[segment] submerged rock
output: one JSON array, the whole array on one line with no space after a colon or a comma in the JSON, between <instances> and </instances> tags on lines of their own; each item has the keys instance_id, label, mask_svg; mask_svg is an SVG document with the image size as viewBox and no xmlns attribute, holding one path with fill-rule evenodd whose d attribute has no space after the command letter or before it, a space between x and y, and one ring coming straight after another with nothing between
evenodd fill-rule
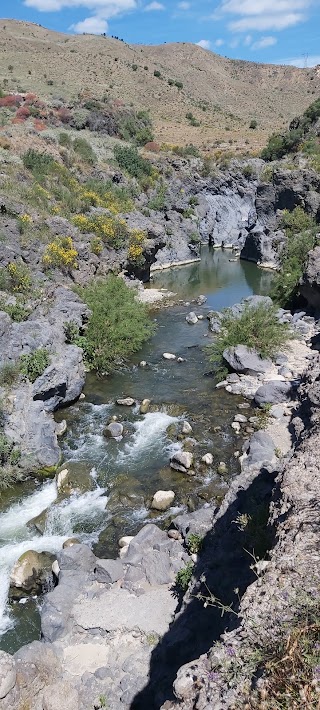
<instances>
[{"instance_id":1,"label":"submerged rock","mask_svg":"<svg viewBox=\"0 0 320 710\"><path fill-rule=\"evenodd\" d=\"M118 422L111 422L106 428L103 433L107 438L116 438L114 439L120 438L123 434L124 428L122 424Z\"/></svg>"},{"instance_id":2,"label":"submerged rock","mask_svg":"<svg viewBox=\"0 0 320 710\"><path fill-rule=\"evenodd\" d=\"M207 465L212 465L213 461L213 455L211 453L207 453L202 457L201 461Z\"/></svg>"},{"instance_id":3,"label":"submerged rock","mask_svg":"<svg viewBox=\"0 0 320 710\"><path fill-rule=\"evenodd\" d=\"M198 318L194 312L190 312L186 317L186 319L187 323L191 324L195 324L198 322Z\"/></svg>"},{"instance_id":4,"label":"submerged rock","mask_svg":"<svg viewBox=\"0 0 320 710\"><path fill-rule=\"evenodd\" d=\"M152 501L151 508L160 511L164 511L168 509L172 504L175 497L175 493L171 490L167 491L158 490L155 494Z\"/></svg>"},{"instance_id":5,"label":"submerged rock","mask_svg":"<svg viewBox=\"0 0 320 710\"><path fill-rule=\"evenodd\" d=\"M140 414L145 414L148 412L151 402L151 400L146 398L147 399L143 399L140 406Z\"/></svg>"}]
</instances>

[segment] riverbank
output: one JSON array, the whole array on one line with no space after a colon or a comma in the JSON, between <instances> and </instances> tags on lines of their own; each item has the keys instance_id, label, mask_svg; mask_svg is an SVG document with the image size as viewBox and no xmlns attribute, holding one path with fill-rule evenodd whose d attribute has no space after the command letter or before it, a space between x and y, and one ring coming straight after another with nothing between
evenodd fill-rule
<instances>
[{"instance_id":1,"label":"riverbank","mask_svg":"<svg viewBox=\"0 0 320 710\"><path fill-rule=\"evenodd\" d=\"M302 519L307 520L315 493L313 484L310 489L308 471L297 481L295 471L314 450L316 432L304 430L306 409L312 405L316 390L317 374L320 370L319 355L310 350L310 341L318 327L310 318L303 340L293 341L283 357L289 357L290 378L273 371L257 380L256 392L246 390L250 398L274 376L277 383L290 382L293 386L292 397L276 404L270 418L276 414L276 429L285 445L281 456L279 441L271 439L274 425L267 423L267 429L256 431L245 445L239 475L235 477L220 507L211 502L193 513L183 513L172 519L168 532L149 522L136 536L121 540L118 560L96 558L86 546L75 544L57 555L59 585L45 597L41 613L42 642L35 642L17 652L12 659L2 654L2 670L6 673L4 710L29 702L32 709L61 707L62 696L68 697L67 710L84 710L89 706L103 708L107 702L113 710L181 707L186 710L205 708L209 697L213 708L229 708L245 699L252 662L245 658L235 687L230 680L234 673L232 663L250 652L250 628L259 622L261 644L270 627L269 612L273 608L272 623L279 625L279 617L287 618L288 600L293 600L301 581L300 574L301 554L306 552L304 537L283 578L283 555L287 556L287 518L296 510L294 526L289 525L292 542ZM303 561L304 589L310 587L310 569L314 581L315 554L312 550ZM216 647L211 645L227 627L234 630ZM246 426L246 411L241 405L239 428ZM175 585L179 570L189 590ZM287 451L287 435L295 430L295 442ZM272 500L272 528L267 528L268 511ZM301 511L301 497L308 488L309 492ZM171 702L172 683L178 704ZM292 450L296 448L296 464L291 463ZM280 541L271 554L275 534ZM312 414L311 421L316 428L317 415ZM275 586L274 572L281 577ZM274 600L275 588L281 592Z\"/></svg>"}]
</instances>

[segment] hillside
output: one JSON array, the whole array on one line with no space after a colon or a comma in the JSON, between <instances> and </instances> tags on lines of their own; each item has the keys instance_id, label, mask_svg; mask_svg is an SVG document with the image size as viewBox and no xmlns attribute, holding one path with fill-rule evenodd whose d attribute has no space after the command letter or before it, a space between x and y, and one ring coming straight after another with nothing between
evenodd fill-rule
<instances>
[{"instance_id":1,"label":"hillside","mask_svg":"<svg viewBox=\"0 0 320 710\"><path fill-rule=\"evenodd\" d=\"M88 35L76 36L53 32L35 24L3 19L0 23L0 85L7 90L32 91L45 98L74 99L79 93L95 97L108 96L131 104L138 109L149 109L155 126L157 141L181 144L191 142L203 148L211 148L222 143L243 149L247 145L257 149L265 143L270 132L282 129L293 118L298 115L318 96L320 88L320 69L300 69L289 66L266 65L250 62L227 59L192 44L180 43L157 46L137 46L107 37ZM248 130L251 119L258 121L256 130ZM195 125L186 116L187 112L193 116Z\"/></svg>"}]
</instances>

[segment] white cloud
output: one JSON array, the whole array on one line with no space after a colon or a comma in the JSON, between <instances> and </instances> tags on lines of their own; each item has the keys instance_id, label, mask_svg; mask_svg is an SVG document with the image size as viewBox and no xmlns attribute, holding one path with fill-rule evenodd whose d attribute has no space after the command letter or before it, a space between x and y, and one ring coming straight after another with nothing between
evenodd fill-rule
<instances>
[{"instance_id":1,"label":"white cloud","mask_svg":"<svg viewBox=\"0 0 320 710\"><path fill-rule=\"evenodd\" d=\"M24 4L27 6L43 12L59 11L65 8L79 8L83 7L94 11L98 17L109 18L117 15L137 8L137 0L24 0Z\"/></svg>"},{"instance_id":2,"label":"white cloud","mask_svg":"<svg viewBox=\"0 0 320 710\"><path fill-rule=\"evenodd\" d=\"M71 26L70 28L77 33L100 34L106 33L108 29L108 24L106 20L98 16L93 16L85 19Z\"/></svg>"},{"instance_id":3,"label":"white cloud","mask_svg":"<svg viewBox=\"0 0 320 710\"><path fill-rule=\"evenodd\" d=\"M271 36L265 36L258 40L252 44L251 49L255 50L260 49L266 48L274 45L277 43L277 39L275 37Z\"/></svg>"},{"instance_id":4,"label":"white cloud","mask_svg":"<svg viewBox=\"0 0 320 710\"><path fill-rule=\"evenodd\" d=\"M160 11L165 10L165 6L161 3L160 3L155 0L154 1L148 4L144 9L146 12L153 11Z\"/></svg>"},{"instance_id":5,"label":"white cloud","mask_svg":"<svg viewBox=\"0 0 320 710\"><path fill-rule=\"evenodd\" d=\"M306 67L311 68L320 65L320 55L316 55L304 56L300 55L302 56L295 58L290 58L273 61L274 64L283 65L290 65L302 68Z\"/></svg>"},{"instance_id":6,"label":"white cloud","mask_svg":"<svg viewBox=\"0 0 320 710\"><path fill-rule=\"evenodd\" d=\"M252 37L249 33L244 39L244 42L243 42L245 46L250 46L252 43Z\"/></svg>"},{"instance_id":7,"label":"white cloud","mask_svg":"<svg viewBox=\"0 0 320 710\"><path fill-rule=\"evenodd\" d=\"M272 30L279 31L298 24L306 19L306 12L316 0L223 0L217 10L212 17L212 19L222 18L227 15L234 15L236 18L229 22L228 27L232 32L242 33L255 30L259 31Z\"/></svg>"},{"instance_id":8,"label":"white cloud","mask_svg":"<svg viewBox=\"0 0 320 710\"><path fill-rule=\"evenodd\" d=\"M249 30L255 30L260 31L273 30L278 31L297 25L305 19L303 14L299 13L289 13L285 14L273 15L249 16L229 23L228 27L233 32L245 32Z\"/></svg>"},{"instance_id":9,"label":"white cloud","mask_svg":"<svg viewBox=\"0 0 320 710\"><path fill-rule=\"evenodd\" d=\"M191 3L189 2L183 1L178 3L178 9L185 11L189 10L191 7Z\"/></svg>"},{"instance_id":10,"label":"white cloud","mask_svg":"<svg viewBox=\"0 0 320 710\"><path fill-rule=\"evenodd\" d=\"M214 43L216 47L220 47L221 46L225 44L223 43L225 43L223 39L219 38L218 38Z\"/></svg>"},{"instance_id":11,"label":"white cloud","mask_svg":"<svg viewBox=\"0 0 320 710\"><path fill-rule=\"evenodd\" d=\"M196 43L196 44L204 49L210 50L211 46L211 42L208 40L203 39Z\"/></svg>"}]
</instances>

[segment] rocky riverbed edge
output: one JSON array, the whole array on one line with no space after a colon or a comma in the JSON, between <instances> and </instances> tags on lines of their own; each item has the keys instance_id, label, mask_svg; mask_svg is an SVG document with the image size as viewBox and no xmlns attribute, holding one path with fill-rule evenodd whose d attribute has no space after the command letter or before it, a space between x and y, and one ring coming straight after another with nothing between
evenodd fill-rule
<instances>
[{"instance_id":1,"label":"rocky riverbed edge","mask_svg":"<svg viewBox=\"0 0 320 710\"><path fill-rule=\"evenodd\" d=\"M306 318L303 339L296 341L277 368L287 366L286 376L274 371L238 375L222 385L238 394L239 382L250 399L272 382L276 397L267 430L255 432L244 446L241 457L241 472L234 480L220 508L210 503L194 513L179 515L165 532L153 524L146 524L134 538L121 540L118 560L100 560L85 546L71 543L57 557L53 570L59 581L57 587L46 595L41 610L42 639L25 646L13 656L0 652L0 707L4 710L28 707L33 710L60 710L62 704L68 710L109 707L115 710L134 708L230 709L244 707L250 693L253 674L252 657L257 646L265 644L270 631L276 635L293 615L299 595L312 593L319 583L317 546L320 538L314 525L316 509L319 505L317 455L320 358L310 346L317 330L316 321L301 313L293 324ZM263 536L269 538L261 560L257 549ZM186 579L187 592L176 583L177 573ZM283 382L291 384L290 396L281 389ZM239 429L249 423L234 417ZM279 433L284 448L279 447Z\"/></svg>"}]
</instances>

